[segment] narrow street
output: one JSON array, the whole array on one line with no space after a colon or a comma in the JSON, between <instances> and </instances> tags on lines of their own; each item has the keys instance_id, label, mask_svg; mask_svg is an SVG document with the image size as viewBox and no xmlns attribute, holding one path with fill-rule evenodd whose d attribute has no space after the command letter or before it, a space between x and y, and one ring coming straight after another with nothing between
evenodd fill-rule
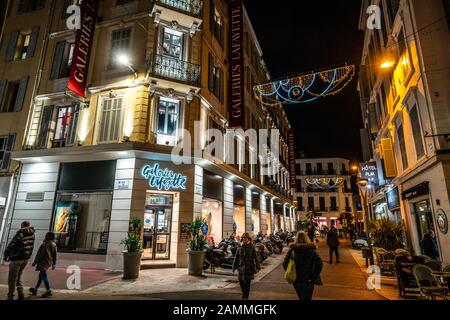
<instances>
[{"instance_id":1,"label":"narrow street","mask_svg":"<svg viewBox=\"0 0 450 320\"><path fill-rule=\"evenodd\" d=\"M342 248L340 252L341 256L341 263L330 265L328 261L328 248L325 243L321 242L319 246L319 253L324 262L324 267L322 273L323 286L317 286L314 295L314 300L385 300L375 292L369 291L366 286L366 279L350 253L348 248ZM267 275L260 281L254 284L251 292L250 299L257 300L297 300L296 294L293 288L284 280L283 275L284 271L281 264L277 268ZM186 300L196 299L219 300L227 299L229 300L240 299L240 291L238 287L231 289L226 289L207 291L183 292L178 292L147 295L146 298L165 299L171 300L175 299Z\"/></svg>"}]
</instances>

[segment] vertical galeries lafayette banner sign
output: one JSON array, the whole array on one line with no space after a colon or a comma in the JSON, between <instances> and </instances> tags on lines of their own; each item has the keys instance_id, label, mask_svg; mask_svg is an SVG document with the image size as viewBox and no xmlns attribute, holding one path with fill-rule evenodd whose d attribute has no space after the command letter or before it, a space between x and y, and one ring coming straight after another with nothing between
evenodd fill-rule
<instances>
[{"instance_id":1,"label":"vertical galeries lafayette banner sign","mask_svg":"<svg viewBox=\"0 0 450 320\"><path fill-rule=\"evenodd\" d=\"M288 134L288 151L289 161L290 181L290 187L296 189L297 185L295 184L297 183L296 178L296 164L295 143L295 138L294 131L290 130Z\"/></svg>"},{"instance_id":2,"label":"vertical galeries lafayette banner sign","mask_svg":"<svg viewBox=\"0 0 450 320\"><path fill-rule=\"evenodd\" d=\"M244 108L244 36L243 28L244 30L243 11L244 9L242 0L231 0L229 21L230 27L230 67L229 94L230 98L229 105L229 127L242 127L245 125Z\"/></svg>"},{"instance_id":3,"label":"vertical galeries lafayette banner sign","mask_svg":"<svg viewBox=\"0 0 450 320\"><path fill-rule=\"evenodd\" d=\"M97 18L98 0L83 0L81 6L81 11L80 28L77 32L72 61L70 76L68 84L68 89L80 96L84 98L87 84L90 56L93 43L96 22Z\"/></svg>"}]
</instances>

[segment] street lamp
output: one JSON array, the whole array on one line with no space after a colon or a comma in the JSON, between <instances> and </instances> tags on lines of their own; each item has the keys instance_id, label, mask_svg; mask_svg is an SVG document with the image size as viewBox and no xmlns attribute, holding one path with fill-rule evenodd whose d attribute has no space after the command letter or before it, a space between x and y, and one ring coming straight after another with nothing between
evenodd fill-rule
<instances>
[{"instance_id":1,"label":"street lamp","mask_svg":"<svg viewBox=\"0 0 450 320\"><path fill-rule=\"evenodd\" d=\"M380 66L380 69L390 69L395 65L395 61L391 60L387 60L383 62L382 62Z\"/></svg>"},{"instance_id":2,"label":"street lamp","mask_svg":"<svg viewBox=\"0 0 450 320\"><path fill-rule=\"evenodd\" d=\"M130 61L128 56L125 54L119 54L116 59L118 63L129 68L133 73L135 77L136 79L137 77L137 71L133 66Z\"/></svg>"}]
</instances>

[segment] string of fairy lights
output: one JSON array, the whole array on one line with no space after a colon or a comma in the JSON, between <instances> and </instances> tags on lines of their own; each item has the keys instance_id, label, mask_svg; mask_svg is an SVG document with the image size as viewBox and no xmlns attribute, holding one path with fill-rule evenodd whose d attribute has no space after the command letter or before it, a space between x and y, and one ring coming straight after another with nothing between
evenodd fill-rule
<instances>
[{"instance_id":1,"label":"string of fairy lights","mask_svg":"<svg viewBox=\"0 0 450 320\"><path fill-rule=\"evenodd\" d=\"M256 97L263 105L270 106L277 106L281 104L291 104L308 103L313 101L322 97L333 96L339 94L351 82L355 75L356 69L355 65L345 65L345 66L318 72L313 72L286 79L258 85L254 86L254 93Z\"/></svg>"},{"instance_id":2,"label":"string of fairy lights","mask_svg":"<svg viewBox=\"0 0 450 320\"><path fill-rule=\"evenodd\" d=\"M340 186L344 183L344 178L338 177L328 178L330 177L321 177L317 178L309 178L305 179L305 180L309 187L325 190L330 189L334 189Z\"/></svg>"}]
</instances>

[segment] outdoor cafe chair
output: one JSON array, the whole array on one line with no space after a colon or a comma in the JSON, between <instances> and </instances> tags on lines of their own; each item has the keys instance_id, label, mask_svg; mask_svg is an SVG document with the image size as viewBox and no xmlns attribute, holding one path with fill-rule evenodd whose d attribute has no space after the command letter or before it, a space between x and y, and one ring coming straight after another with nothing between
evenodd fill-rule
<instances>
[{"instance_id":1,"label":"outdoor cafe chair","mask_svg":"<svg viewBox=\"0 0 450 320\"><path fill-rule=\"evenodd\" d=\"M413 273L415 277L420 290L421 298L436 300L436 295L443 295L445 301L447 300L448 288L438 286L437 282L432 274L433 270L429 267L421 264L417 264L413 269Z\"/></svg>"},{"instance_id":2,"label":"outdoor cafe chair","mask_svg":"<svg viewBox=\"0 0 450 320\"><path fill-rule=\"evenodd\" d=\"M395 253L396 257L398 255L408 255L410 254L407 250L403 249L397 249L396 251L395 249Z\"/></svg>"},{"instance_id":3,"label":"outdoor cafe chair","mask_svg":"<svg viewBox=\"0 0 450 320\"><path fill-rule=\"evenodd\" d=\"M441 271L441 263L435 260L431 259L427 259L426 261L425 259L425 265L429 267L434 271Z\"/></svg>"},{"instance_id":4,"label":"outdoor cafe chair","mask_svg":"<svg viewBox=\"0 0 450 320\"><path fill-rule=\"evenodd\" d=\"M395 259L396 255L394 253L390 252L386 252L386 253L381 254L381 258L382 258L381 262L381 266L380 266L382 271L386 271L392 274L395 274Z\"/></svg>"},{"instance_id":5,"label":"outdoor cafe chair","mask_svg":"<svg viewBox=\"0 0 450 320\"><path fill-rule=\"evenodd\" d=\"M450 273L450 265L446 265L443 269L442 271L445 273Z\"/></svg>"}]
</instances>

